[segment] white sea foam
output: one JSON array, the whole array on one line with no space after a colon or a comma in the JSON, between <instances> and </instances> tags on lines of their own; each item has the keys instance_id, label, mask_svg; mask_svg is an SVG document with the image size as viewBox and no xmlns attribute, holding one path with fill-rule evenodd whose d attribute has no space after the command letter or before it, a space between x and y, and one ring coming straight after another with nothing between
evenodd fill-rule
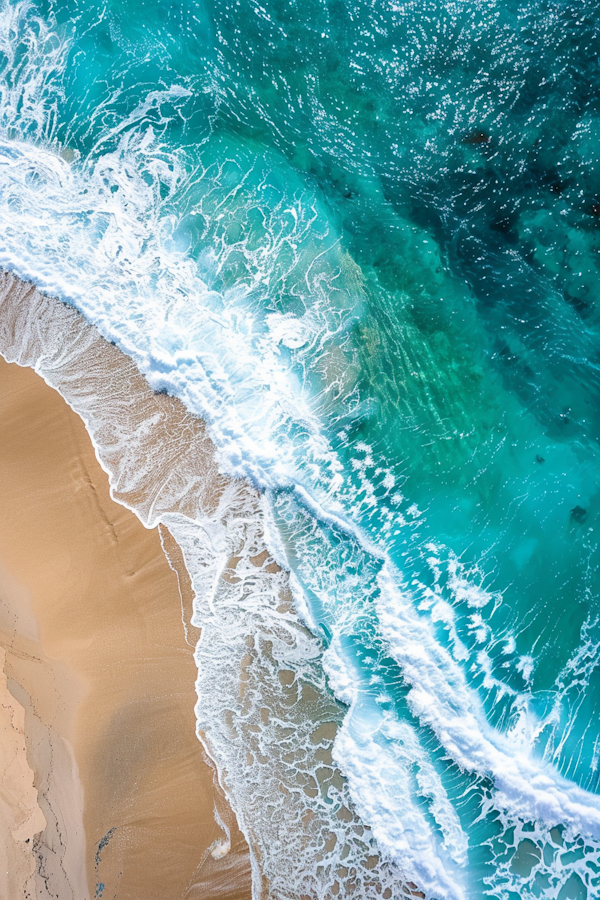
<instances>
[{"instance_id":1,"label":"white sea foam","mask_svg":"<svg viewBox=\"0 0 600 900\"><path fill-rule=\"evenodd\" d=\"M469 686L462 670L451 656L435 639L426 621L417 614L397 574L389 567L384 567L379 575L380 593L378 600L379 619L393 654L411 688L407 699L414 714L435 733L446 750L462 769L493 778L497 793L494 802L515 817L541 821L551 825L568 824L581 834L600 840L600 797L584 790L559 775L555 768L535 757L530 740L523 739L542 725L539 721L525 731L503 735L489 725L477 695Z\"/></svg>"},{"instance_id":2,"label":"white sea foam","mask_svg":"<svg viewBox=\"0 0 600 900\"><path fill-rule=\"evenodd\" d=\"M356 361L346 332L361 313L362 286L317 195L302 185L288 167L289 190L264 196L274 162L267 157L233 159L225 142L201 150L199 161L165 146L154 123L162 104L173 104L184 117L191 89L182 82L151 92L120 124L102 136L89 158L69 162L50 144L68 45L55 37L46 22L28 28L29 4L3 5L0 17L0 41L9 59L17 40L28 44L20 82L10 86L0 80L0 263L81 309L100 330L130 355L155 389L168 390L207 421L225 472L246 477L268 492L261 511L239 513L222 521L176 517L167 520L183 547L198 597L197 622L207 633L199 648L199 721L210 737L248 832L259 783L277 795L277 780L292 782L292 766L278 753L278 742L288 725L282 717L252 740L245 723L227 724L226 710L236 706L237 676L216 699L209 685L231 657L241 663L249 653L256 660L252 715L267 695L273 709L280 701L277 677L283 665L325 694L318 641L303 631L297 620L274 614L281 600L248 570L252 590L246 595L216 585L230 558L242 544L258 548L257 532L265 530L275 555L284 565L291 546L279 536L271 514L278 490L293 487L314 529L331 527L361 547L360 564L379 568L376 593L340 563L336 574L326 552L317 566L309 548L291 578L298 613L316 635L321 625L306 585L325 609L333 631L324 664L334 691L350 708L336 741L334 755L347 778L357 807L386 855L435 897L467 897L465 836L440 777L415 729L388 714L361 718L367 707L343 638L358 627L368 594L383 637L410 688L407 703L425 733L428 728L460 769L494 779L494 806L512 816L568 826L600 840L600 799L561 777L554 768L536 757L531 744L541 724L521 703L519 722L508 736L491 727L461 664L472 660L455 627L454 605L470 607L472 631L483 646L489 635L481 612L498 599L471 581L453 557L447 565L449 604L433 586L421 594L421 612L384 552L356 524L357 513L377 506L376 485L382 485L398 509L384 517L383 534L423 519L422 510L396 490L396 480L367 444L357 445L353 468L359 487L353 490L321 423L341 396L349 414L361 414ZM261 242L227 245L224 225L209 230L203 251L195 259L186 252L186 216L193 213L215 222L226 197L233 213L258 207L267 222ZM360 860L358 831L342 832L322 803L319 830L325 846L327 829ZM294 773L319 780L297 761L310 744L310 720L305 716L298 728ZM221 276L236 253L244 276L228 287ZM166 520L158 502L139 513L149 525ZM250 742L260 776L250 777L243 757ZM435 623L446 628L455 652L449 653L434 632ZM493 681L489 658L482 649L478 668ZM276 873L277 843L263 849ZM438 548L431 546L432 571L442 572ZM274 647L263 655L260 635L265 628ZM516 667L528 680L532 662L523 657ZM321 858L307 878L319 885ZM330 876L342 857L326 857ZM344 788L337 788L339 804L350 803ZM316 375L309 364L317 355L322 368ZM272 807L272 828L283 813ZM381 878L398 877L392 866ZM279 760L268 773L266 759ZM329 715L342 717L332 702Z\"/></svg>"},{"instance_id":3,"label":"white sea foam","mask_svg":"<svg viewBox=\"0 0 600 900\"><path fill-rule=\"evenodd\" d=\"M466 897L460 869L466 863L467 839L438 774L420 743L415 729L383 709L360 689L361 673L351 670L338 638L334 638L322 660L332 689L350 708L334 744L334 757L349 781L352 794L363 821L371 823L378 846L401 865L409 877L432 896L460 900ZM425 810L429 812L434 824L428 819Z\"/></svg>"},{"instance_id":4,"label":"white sea foam","mask_svg":"<svg viewBox=\"0 0 600 900\"><path fill-rule=\"evenodd\" d=\"M456 900L464 900L467 896L459 868L466 862L467 839L461 828L457 815L447 797L436 772L410 726L393 719L377 722L359 722L362 710L355 706L352 714L347 717L335 744L335 757L347 775L354 798L363 820L373 823L373 832L380 848L396 859L402 860L403 869L431 896ZM435 840L432 827L422 808L423 804L428 808L440 833L441 839Z\"/></svg>"},{"instance_id":5,"label":"white sea foam","mask_svg":"<svg viewBox=\"0 0 600 900\"><path fill-rule=\"evenodd\" d=\"M217 765L219 777L249 842L252 855L255 897L279 899L306 896L333 896L342 889L357 900L378 900L383 889L390 896L405 896L403 868L379 853L373 833L358 820L347 784L332 758L333 737L344 712L328 692L320 662L322 645L294 616L284 571L273 569L265 548L263 521L264 502L246 483L221 477L213 461L213 448L196 421L171 406L164 409L133 367L120 356L107 363L107 347L77 314L2 275L0 279L0 351L10 360L34 367L83 417L110 481L113 498L132 509L146 525L165 524L182 549L195 592L193 623L203 634L196 647L199 735ZM216 850L215 863L227 847L227 828Z\"/></svg>"}]
</instances>

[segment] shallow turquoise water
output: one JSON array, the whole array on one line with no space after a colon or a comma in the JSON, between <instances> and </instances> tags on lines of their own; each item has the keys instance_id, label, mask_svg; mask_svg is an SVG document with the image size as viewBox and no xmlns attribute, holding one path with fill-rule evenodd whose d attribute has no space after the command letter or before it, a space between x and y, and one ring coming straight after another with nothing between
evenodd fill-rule
<instances>
[{"instance_id":1,"label":"shallow turquoise water","mask_svg":"<svg viewBox=\"0 0 600 900\"><path fill-rule=\"evenodd\" d=\"M387 815L422 814L445 875L424 870L416 851L402 862L430 897L597 897L600 873L598 536L600 135L599 8L595 2L550 3L346 2L338 0L135 3L4 4L0 114L4 160L18 159L21 145L62 151L76 179L3 163L2 261L70 300L137 359L156 385L178 394L208 419L227 468L267 488L279 537L316 631L322 636L331 688L350 707L337 757L384 852ZM367 732L387 774L385 787L375 785L362 758ZM553 806L549 789L540 772L563 792Z\"/></svg>"}]
</instances>

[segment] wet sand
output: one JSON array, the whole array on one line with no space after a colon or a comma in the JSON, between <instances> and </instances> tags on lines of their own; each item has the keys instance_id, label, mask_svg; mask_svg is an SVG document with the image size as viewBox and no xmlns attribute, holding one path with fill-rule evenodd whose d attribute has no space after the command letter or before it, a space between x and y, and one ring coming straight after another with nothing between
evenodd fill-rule
<instances>
[{"instance_id":1,"label":"wet sand","mask_svg":"<svg viewBox=\"0 0 600 900\"><path fill-rule=\"evenodd\" d=\"M35 532L46 502L51 530L55 525L54 502L87 498L77 526L65 512L63 532L74 539L47 550L33 589L27 580L37 534L10 569L19 589L32 592L32 621L40 626L39 666L47 665L47 685L60 725L32 717L41 737L27 743L41 810L49 824L36 842L36 898L94 896L114 900L170 900L251 897L249 851L219 787L213 789L220 819L231 832L231 850L206 810L211 784L195 763L197 800L190 804L182 786L192 785L185 751L173 748L185 732L177 730L174 709L187 724L189 684L169 686L172 657L198 644L201 744L220 761L218 777L238 812L251 846L253 884L261 896L289 896L300 878L302 897L364 896L374 887L381 896L424 896L403 879L402 869L380 857L354 809L339 768L324 768L333 789L336 811L306 804L318 789L311 774L331 747L344 711L324 689L312 666L319 651L309 631L297 620L287 575L271 557L265 540L262 501L255 487L220 472L217 452L201 419L189 412L181 401L153 389L131 359L103 337L75 309L0 270L0 352L4 358L37 369L78 414L68 420L82 435L60 496L43 500L44 485L60 483L56 474L30 478L43 457L28 455L26 435L11 464L25 492L20 498L7 468L6 487L17 509L29 506ZM160 526L165 553L181 580L179 626L189 637L187 648L163 620L165 600L151 594L170 577L151 531L136 543L128 534L140 522L109 497L134 510L144 525L170 526L180 545ZM73 577L75 592L63 590L66 575L88 557L92 533L94 553L102 543L105 555L90 556L92 573L113 566L112 577ZM57 575L54 600L47 601L48 578L66 545L73 558ZM26 430L38 415L35 408L20 417L21 397L10 415ZM25 546L8 525L0 534L0 563L4 558L3 533L8 547ZM54 882L63 878L64 889L40 892L40 878L51 871ZM89 895L76 889L80 860L85 858ZM91 433L103 469L110 473L111 494L88 444ZM25 709L27 733L27 695L16 682L10 688ZM271 726L272 720L286 724L284 741ZM32 754L46 747L43 763L37 768ZM189 842L188 817L201 836ZM192 620L203 625L202 641L191 624ZM163 569L147 577L159 558ZM37 450L49 443L38 433ZM85 836L86 851L73 851ZM82 690L83 699L64 703ZM313 744L323 725L329 731ZM193 592L183 560L193 576ZM68 619L66 631L56 620ZM72 777L77 763L81 779Z\"/></svg>"},{"instance_id":2,"label":"wet sand","mask_svg":"<svg viewBox=\"0 0 600 900\"><path fill-rule=\"evenodd\" d=\"M108 898L122 900L165 900L251 897L248 850L219 791L215 790L213 772L196 737L193 646L198 635L184 631L182 605L187 602L184 570L177 576L164 555L158 530L145 529L134 514L111 499L107 476L98 463L83 422L34 371L0 360L0 646L5 652L6 686L0 677L0 741L5 749L13 742L15 752L0 756L4 777L0 814L1 846L8 847L7 876L0 856L0 895L10 897ZM214 805L231 830L231 851L224 831L215 822Z\"/></svg>"}]
</instances>

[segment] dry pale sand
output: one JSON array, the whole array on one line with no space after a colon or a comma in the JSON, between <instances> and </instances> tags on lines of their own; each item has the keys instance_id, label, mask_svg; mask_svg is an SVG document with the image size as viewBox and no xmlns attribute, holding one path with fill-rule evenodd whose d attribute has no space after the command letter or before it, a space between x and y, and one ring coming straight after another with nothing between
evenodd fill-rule
<instances>
[{"instance_id":1,"label":"dry pale sand","mask_svg":"<svg viewBox=\"0 0 600 900\"><path fill-rule=\"evenodd\" d=\"M260 497L251 485L224 477L205 425L176 399L153 391L132 360L104 339L76 310L0 270L0 354L41 372L86 422L111 481L113 498L135 509L144 523L168 522L178 536L194 577L194 599L180 549L166 530L161 533L167 556L181 580L180 615L173 615L173 583L154 532L144 532L136 519L112 501L80 420L32 373L0 365L0 645L11 647L6 663L9 690L24 710L28 760L46 828L19 850L24 879L34 863L35 899L77 900L92 896L122 900L250 897L249 850L219 789L214 788L188 728L194 698L190 680L180 678L199 633L190 624L192 605L205 630L198 647L203 742L222 754L219 774L239 812L252 847L254 888L262 896L288 896L298 875L307 877L305 897L359 896L361 889L345 860L367 867L384 896L424 896L379 858L347 796L340 803L332 834L330 810L306 806L305 797L318 790L311 773L330 751L343 711L309 674L295 678L298 662L316 658L311 636L296 620L287 577L272 560L264 540ZM211 818L213 801L232 836L229 847ZM340 770L323 766L324 775L338 791L346 790ZM285 723L289 740L273 739L269 718ZM31 792L20 815L31 809ZM23 785L32 781L24 767ZM187 628L190 646L181 640Z\"/></svg>"},{"instance_id":2,"label":"dry pale sand","mask_svg":"<svg viewBox=\"0 0 600 900\"><path fill-rule=\"evenodd\" d=\"M2 775L0 790L0 832L3 838L0 842L0 890L4 898L16 897L34 893L35 862L31 843L35 835L46 828L46 820L38 802L38 794L34 784L34 775L27 758L25 732L25 710L10 693L4 669L6 658L4 649L0 647L0 737L0 771Z\"/></svg>"},{"instance_id":3,"label":"dry pale sand","mask_svg":"<svg viewBox=\"0 0 600 900\"><path fill-rule=\"evenodd\" d=\"M195 666L192 655L193 634L185 638L179 583L163 552L158 531L145 529L134 514L111 499L106 475L98 463L84 425L62 398L31 370L0 360L0 643L4 675L0 674L0 896L82 900L94 897L115 900L193 900L250 898L250 869L247 848L230 811L214 785L213 774L195 734ZM231 832L231 842L214 819L215 804ZM178 573L185 593L185 572Z\"/></svg>"}]
</instances>

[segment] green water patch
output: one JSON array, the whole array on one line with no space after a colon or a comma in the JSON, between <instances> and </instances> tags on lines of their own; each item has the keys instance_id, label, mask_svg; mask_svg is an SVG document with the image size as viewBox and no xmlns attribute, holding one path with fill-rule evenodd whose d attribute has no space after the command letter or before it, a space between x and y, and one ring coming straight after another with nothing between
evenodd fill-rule
<instances>
[{"instance_id":1,"label":"green water patch","mask_svg":"<svg viewBox=\"0 0 600 900\"><path fill-rule=\"evenodd\" d=\"M319 427L320 446L299 415L275 435L290 451L294 477L321 500L328 497L401 571L410 600L481 698L489 721L498 731L527 737L535 754L587 789L598 790L599 620L599 280L600 188L597 3L372 3L335 0L131 3L44 3L39 10L56 25L39 54L46 62L56 56L38 108L25 100L5 110L9 136L49 143L82 170L105 177L107 196L124 191L138 170L154 202L156 232L185 256L209 290L204 301L221 328L251 336L255 346L283 361L298 404ZM294 572L305 582L310 609L326 645L338 634L370 701L414 727L400 670L388 654L375 611L379 565L341 530L326 534L305 511L280 524ZM555 888L561 898L584 896L584 879L575 871L560 883L550 871L548 843L524 834L494 846L492 813L472 835L492 856L471 859L481 882L495 857L497 871L531 884L531 897ZM468 791L460 817L467 831L492 788L444 763L440 745L425 728L420 736L454 805ZM4 52L0 67L8 85L35 57L24 39L14 57ZM264 396L248 397L241 366L235 402L252 404L259 419ZM194 298L180 297L174 310L194 333ZM433 831L438 828L430 799L414 795ZM319 540L323 546L317 578L312 554Z\"/></svg>"}]
</instances>

